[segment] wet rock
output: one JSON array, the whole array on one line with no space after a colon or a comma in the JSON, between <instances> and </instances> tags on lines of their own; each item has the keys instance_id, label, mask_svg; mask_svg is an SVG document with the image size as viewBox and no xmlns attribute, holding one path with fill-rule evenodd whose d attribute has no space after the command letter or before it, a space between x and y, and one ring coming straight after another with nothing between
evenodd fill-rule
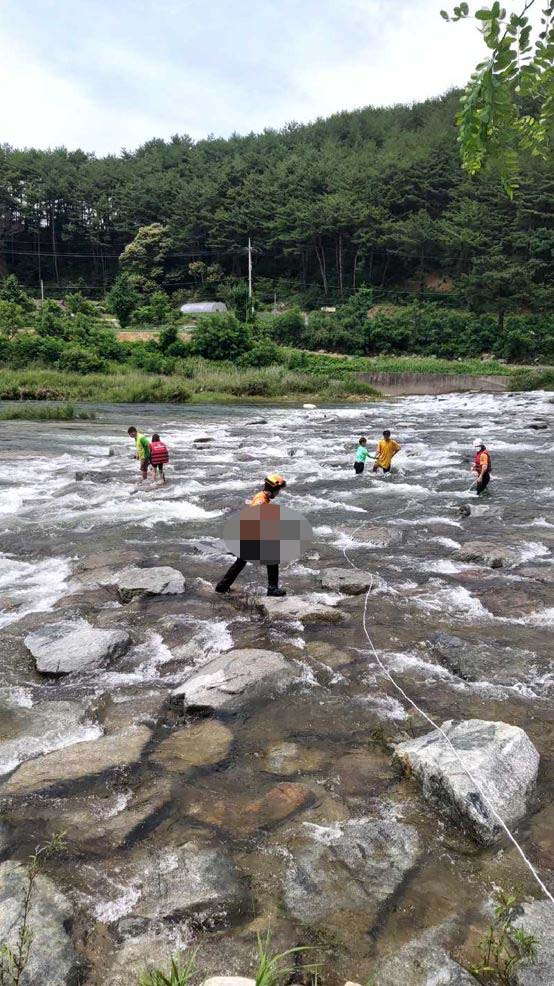
<instances>
[{"instance_id":1,"label":"wet rock","mask_svg":"<svg viewBox=\"0 0 554 986\"><path fill-rule=\"evenodd\" d=\"M86 572L94 570L109 570L109 574L113 576L113 568L119 566L129 566L141 561L143 557L140 552L134 549L123 548L108 551L94 552L82 558L76 567L77 572Z\"/></svg>"},{"instance_id":2,"label":"wet rock","mask_svg":"<svg viewBox=\"0 0 554 986\"><path fill-rule=\"evenodd\" d=\"M554 983L554 924L552 920L552 903L547 900L535 901L523 904L523 914L513 922L526 933L534 936L537 940L537 957L534 963L524 963L515 970L514 977L515 986L544 986Z\"/></svg>"},{"instance_id":3,"label":"wet rock","mask_svg":"<svg viewBox=\"0 0 554 986\"><path fill-rule=\"evenodd\" d=\"M439 732L434 730L416 739L399 744L395 751L395 758L407 773L415 775L421 783L425 797L443 807L453 820L468 830L478 843L487 845L502 838L502 828L481 795L481 789L505 823L510 827L526 815L528 802L535 788L540 756L533 744L522 729L505 723L473 719L460 722L450 720L442 724L443 729L464 764L478 782L479 788L468 777L455 755Z\"/></svg>"},{"instance_id":4,"label":"wet rock","mask_svg":"<svg viewBox=\"0 0 554 986\"><path fill-rule=\"evenodd\" d=\"M145 745L150 738L150 730L143 726L129 729L121 733L103 737L95 741L77 743L65 749L62 756L57 752L45 755L22 765L0 786L0 797L13 796L27 794L50 787L71 782L112 769L129 767L138 761Z\"/></svg>"},{"instance_id":5,"label":"wet rock","mask_svg":"<svg viewBox=\"0 0 554 986\"><path fill-rule=\"evenodd\" d=\"M146 568L130 567L117 574L111 582L116 585L119 595L123 602L128 602L138 596L166 595L183 593L185 589L185 581L183 575L175 569L165 566Z\"/></svg>"},{"instance_id":6,"label":"wet rock","mask_svg":"<svg viewBox=\"0 0 554 986\"><path fill-rule=\"evenodd\" d=\"M508 567L517 563L517 557L515 553L508 548L501 545L490 542L482 541L471 541L461 545L457 553L460 560L466 562L477 562L492 568Z\"/></svg>"},{"instance_id":7,"label":"wet rock","mask_svg":"<svg viewBox=\"0 0 554 986\"><path fill-rule=\"evenodd\" d=\"M374 979L375 986L449 986L478 986L478 981L468 972L448 955L444 948L440 947L434 941L436 929L432 930L409 942L395 954L380 961Z\"/></svg>"},{"instance_id":8,"label":"wet rock","mask_svg":"<svg viewBox=\"0 0 554 986\"><path fill-rule=\"evenodd\" d=\"M363 747L353 750L338 759L335 767L343 792L352 795L364 795L371 789L373 795L388 786L393 781L393 772L388 758L384 751L369 750Z\"/></svg>"},{"instance_id":9,"label":"wet rock","mask_svg":"<svg viewBox=\"0 0 554 986\"><path fill-rule=\"evenodd\" d=\"M461 516L465 517L469 517L472 513L471 508L469 504L463 504L459 506L458 511Z\"/></svg>"},{"instance_id":10,"label":"wet rock","mask_svg":"<svg viewBox=\"0 0 554 986\"><path fill-rule=\"evenodd\" d=\"M42 702L31 708L4 709L0 707L0 774L6 773L14 769L18 764L39 754L65 747L83 738L87 728L93 730L92 726L84 727L85 712L77 702L62 701ZM10 738L3 739L4 735Z\"/></svg>"},{"instance_id":11,"label":"wet rock","mask_svg":"<svg viewBox=\"0 0 554 986\"><path fill-rule=\"evenodd\" d=\"M347 529L346 533L351 534L355 541L373 546L379 548L385 548L393 544L399 543L403 537L403 533L400 529L392 527L382 527L369 524L358 529Z\"/></svg>"},{"instance_id":12,"label":"wet rock","mask_svg":"<svg viewBox=\"0 0 554 986\"><path fill-rule=\"evenodd\" d=\"M266 419L254 419L254 420L247 422L245 422L245 426L267 425L266 424L268 423Z\"/></svg>"},{"instance_id":13,"label":"wet rock","mask_svg":"<svg viewBox=\"0 0 554 986\"><path fill-rule=\"evenodd\" d=\"M499 586L479 592L479 598L485 608L495 616L518 618L526 616L534 612L541 607L540 599L534 598L520 589L510 586Z\"/></svg>"},{"instance_id":14,"label":"wet rock","mask_svg":"<svg viewBox=\"0 0 554 986\"><path fill-rule=\"evenodd\" d=\"M535 431L548 429L548 423L545 421L536 420L526 425L526 427Z\"/></svg>"},{"instance_id":15,"label":"wet rock","mask_svg":"<svg viewBox=\"0 0 554 986\"><path fill-rule=\"evenodd\" d=\"M266 694L278 686L282 687L290 683L297 675L281 653L265 650L244 648L230 651L210 661L194 672L177 688L172 693L172 699L182 699L186 710L216 710L235 711L245 704Z\"/></svg>"},{"instance_id":16,"label":"wet rock","mask_svg":"<svg viewBox=\"0 0 554 986\"><path fill-rule=\"evenodd\" d=\"M315 602L310 602L309 599L297 596L287 596L282 598L264 597L259 597L258 602L265 616L275 619L294 620L306 622L338 623L345 619L345 613L333 607Z\"/></svg>"},{"instance_id":17,"label":"wet rock","mask_svg":"<svg viewBox=\"0 0 554 986\"><path fill-rule=\"evenodd\" d=\"M140 981L140 977L161 969L168 975L172 956L186 960L186 954L180 954L181 937L178 930L163 926L159 928L149 928L147 932L127 938L118 944L111 964L108 970L102 967L101 986L136 986Z\"/></svg>"},{"instance_id":18,"label":"wet rock","mask_svg":"<svg viewBox=\"0 0 554 986\"><path fill-rule=\"evenodd\" d=\"M71 919L73 912L70 902L45 875L39 874L34 882L32 904L29 912L28 923L32 939L28 963L20 981L22 986L60 986L67 983L76 965L76 956L65 926ZM27 869L17 862L7 861L0 865L0 942L16 947L24 898L27 887Z\"/></svg>"},{"instance_id":19,"label":"wet rock","mask_svg":"<svg viewBox=\"0 0 554 986\"><path fill-rule=\"evenodd\" d=\"M319 771L326 761L327 757L323 751L301 746L294 742L282 742L273 746L268 750L264 759L264 770L268 773L283 776L293 776L297 774L312 773Z\"/></svg>"},{"instance_id":20,"label":"wet rock","mask_svg":"<svg viewBox=\"0 0 554 986\"><path fill-rule=\"evenodd\" d=\"M345 569L339 568L330 568L320 573L320 583L323 588L330 591L339 592L352 595L356 595L364 593L369 589L377 586L377 578L370 573L361 571L354 568Z\"/></svg>"},{"instance_id":21,"label":"wet rock","mask_svg":"<svg viewBox=\"0 0 554 986\"><path fill-rule=\"evenodd\" d=\"M437 632L430 637L428 644L432 654L444 666L464 680L471 681L487 681L509 686L532 679L536 672L534 655L530 652L515 648L502 646L493 640L481 643L473 643L460 637L441 632Z\"/></svg>"},{"instance_id":22,"label":"wet rock","mask_svg":"<svg viewBox=\"0 0 554 986\"><path fill-rule=\"evenodd\" d=\"M87 481L99 483L108 483L113 481L113 475L105 471L95 470L90 470L88 471L79 471L75 472L75 480L79 482L83 481Z\"/></svg>"},{"instance_id":23,"label":"wet rock","mask_svg":"<svg viewBox=\"0 0 554 986\"><path fill-rule=\"evenodd\" d=\"M146 930L149 921L194 919L198 923L214 926L226 924L234 918L248 914L250 909L248 888L229 855L223 850L198 845L192 841L182 845L164 849L146 848L134 853L126 877L139 897L128 919L120 920L120 930L124 932L127 922L139 930Z\"/></svg>"},{"instance_id":24,"label":"wet rock","mask_svg":"<svg viewBox=\"0 0 554 986\"><path fill-rule=\"evenodd\" d=\"M118 445L116 446L110 446L108 450L108 457L121 456L129 456L129 445Z\"/></svg>"},{"instance_id":25,"label":"wet rock","mask_svg":"<svg viewBox=\"0 0 554 986\"><path fill-rule=\"evenodd\" d=\"M352 663L356 659L356 655L351 652L336 647L324 641L315 641L306 642L306 652L309 657L314 660L322 663L335 670L346 666Z\"/></svg>"},{"instance_id":26,"label":"wet rock","mask_svg":"<svg viewBox=\"0 0 554 986\"><path fill-rule=\"evenodd\" d=\"M256 986L256 981L257 980L239 976L216 976L207 978L203 981L202 986Z\"/></svg>"},{"instance_id":27,"label":"wet rock","mask_svg":"<svg viewBox=\"0 0 554 986\"><path fill-rule=\"evenodd\" d=\"M196 445L201 445L210 443L216 440L212 437L206 436L204 437L199 437L194 439L193 442Z\"/></svg>"},{"instance_id":28,"label":"wet rock","mask_svg":"<svg viewBox=\"0 0 554 986\"><path fill-rule=\"evenodd\" d=\"M364 913L368 928L374 925L380 908L398 889L406 875L415 864L419 855L419 841L416 829L399 821L365 818L327 826L305 826L313 837L303 839L291 847L292 861L286 878L284 898L287 909L294 917L304 922L312 923L331 918L339 911L360 911Z\"/></svg>"},{"instance_id":29,"label":"wet rock","mask_svg":"<svg viewBox=\"0 0 554 986\"><path fill-rule=\"evenodd\" d=\"M174 732L166 739L162 741L151 755L151 760L162 765L165 769L171 772L183 772L195 767L213 765L219 763L227 757L233 741L233 735L230 729L215 720L205 720L179 729Z\"/></svg>"},{"instance_id":30,"label":"wet rock","mask_svg":"<svg viewBox=\"0 0 554 986\"><path fill-rule=\"evenodd\" d=\"M554 566L544 565L546 566L526 566L517 570L517 575L546 585L550 585L554 584Z\"/></svg>"},{"instance_id":31,"label":"wet rock","mask_svg":"<svg viewBox=\"0 0 554 986\"><path fill-rule=\"evenodd\" d=\"M48 625L26 636L24 642L35 659L37 670L43 673L60 675L78 671L97 669L112 659L121 655L128 649L130 642L129 634L122 630L103 630L94 628L85 620L78 621L64 621Z\"/></svg>"},{"instance_id":32,"label":"wet rock","mask_svg":"<svg viewBox=\"0 0 554 986\"><path fill-rule=\"evenodd\" d=\"M313 805L316 799L312 791L304 785L291 782L284 782L273 787L262 796L253 800L219 797L200 791L194 792L188 807L188 815L197 822L220 828L239 838L246 838L261 829L272 829L297 813Z\"/></svg>"}]
</instances>

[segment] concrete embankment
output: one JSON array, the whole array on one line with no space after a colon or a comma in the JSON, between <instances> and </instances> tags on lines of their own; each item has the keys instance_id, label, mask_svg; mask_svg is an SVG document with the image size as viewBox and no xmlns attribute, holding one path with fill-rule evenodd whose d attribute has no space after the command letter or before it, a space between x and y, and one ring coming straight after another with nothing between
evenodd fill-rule
<instances>
[{"instance_id":1,"label":"concrete embankment","mask_svg":"<svg viewBox=\"0 0 554 986\"><path fill-rule=\"evenodd\" d=\"M509 390L509 376L488 375L416 373L404 372L362 372L356 374L357 379L373 386L386 396L419 395L431 395L458 392L477 392L500 393Z\"/></svg>"}]
</instances>

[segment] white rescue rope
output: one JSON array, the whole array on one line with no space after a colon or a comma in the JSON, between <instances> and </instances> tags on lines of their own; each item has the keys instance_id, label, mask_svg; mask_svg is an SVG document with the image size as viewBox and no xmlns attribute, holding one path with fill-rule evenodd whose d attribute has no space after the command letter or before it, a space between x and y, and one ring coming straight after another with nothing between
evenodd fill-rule
<instances>
[{"instance_id":1,"label":"white rescue rope","mask_svg":"<svg viewBox=\"0 0 554 986\"><path fill-rule=\"evenodd\" d=\"M554 906L554 897L547 888L533 865L524 852L521 846L493 805L480 784L465 764L445 731L409 696L395 679L379 656L367 628L367 608L370 593L373 587L373 575L371 575L371 583L365 595L363 618L363 629L369 645L377 663L382 672L407 703L443 737L458 763L463 771L477 790L486 805L520 855L523 861L546 897ZM345 557L353 568L359 568L348 557L346 549L342 549ZM363 526L371 522L366 521L353 531L352 536Z\"/></svg>"}]
</instances>

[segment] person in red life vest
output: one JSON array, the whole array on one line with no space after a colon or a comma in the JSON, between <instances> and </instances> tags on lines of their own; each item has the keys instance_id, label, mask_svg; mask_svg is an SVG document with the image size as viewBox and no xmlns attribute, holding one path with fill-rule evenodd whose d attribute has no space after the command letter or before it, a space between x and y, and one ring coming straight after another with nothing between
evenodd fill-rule
<instances>
[{"instance_id":1,"label":"person in red life vest","mask_svg":"<svg viewBox=\"0 0 554 986\"><path fill-rule=\"evenodd\" d=\"M477 475L476 487L477 495L479 495L485 490L489 483L491 470L492 466L491 457L484 443L481 439L475 439L473 446L476 452L472 469Z\"/></svg>"},{"instance_id":2,"label":"person in red life vest","mask_svg":"<svg viewBox=\"0 0 554 986\"><path fill-rule=\"evenodd\" d=\"M153 434L149 447L150 449L150 462L154 470L154 478L157 479L159 477L164 484L166 481L164 471L164 464L169 463L169 455L167 447L160 439L159 433Z\"/></svg>"},{"instance_id":3,"label":"person in red life vest","mask_svg":"<svg viewBox=\"0 0 554 986\"><path fill-rule=\"evenodd\" d=\"M266 476L263 489L254 495L248 506L263 506L269 504L286 486L285 478L275 472ZM237 558L220 581L215 585L215 591L219 593L226 593L247 564L247 559ZM268 584L267 595L273 597L281 597L286 595L286 590L279 587L279 564L267 564L267 570Z\"/></svg>"}]
</instances>

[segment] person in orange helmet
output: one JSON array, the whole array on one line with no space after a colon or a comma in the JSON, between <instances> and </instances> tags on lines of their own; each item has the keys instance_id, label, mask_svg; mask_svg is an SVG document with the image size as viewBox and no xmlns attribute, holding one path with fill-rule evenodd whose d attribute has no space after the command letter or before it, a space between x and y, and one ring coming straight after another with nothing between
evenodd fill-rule
<instances>
[{"instance_id":1,"label":"person in orange helmet","mask_svg":"<svg viewBox=\"0 0 554 986\"><path fill-rule=\"evenodd\" d=\"M275 472L265 476L264 486L250 501L249 506L261 506L269 504L286 486L285 478ZM215 585L215 591L219 593L227 593L247 563L247 559L237 558L220 581ZM268 587L266 595L274 597L281 597L286 595L286 590L279 587L279 564L267 564Z\"/></svg>"}]
</instances>

